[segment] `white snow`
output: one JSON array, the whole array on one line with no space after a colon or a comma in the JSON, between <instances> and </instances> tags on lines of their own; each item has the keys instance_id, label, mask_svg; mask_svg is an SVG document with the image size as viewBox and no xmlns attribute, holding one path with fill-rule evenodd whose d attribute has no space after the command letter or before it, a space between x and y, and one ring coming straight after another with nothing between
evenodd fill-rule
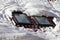
<instances>
[{"instance_id":1,"label":"white snow","mask_svg":"<svg viewBox=\"0 0 60 40\"><path fill-rule=\"evenodd\" d=\"M60 6L59 8L60 4L59 5L60 1L58 0L54 2L48 2L48 0L0 0L0 40L60 40ZM55 17L53 21L54 21L56 25L54 29L53 28L49 29L47 26L47 28L43 30L43 27L42 29L41 27L42 31L40 29L36 32L33 31L33 29L27 29L29 28L25 29L24 27L19 27L19 28L14 25L10 20L9 17L12 17L12 11L14 11L15 10L21 10L22 12L27 14L28 15L38 15L42 16L43 15L50 16L54 16ZM44 32L45 31L47 32Z\"/></svg>"}]
</instances>

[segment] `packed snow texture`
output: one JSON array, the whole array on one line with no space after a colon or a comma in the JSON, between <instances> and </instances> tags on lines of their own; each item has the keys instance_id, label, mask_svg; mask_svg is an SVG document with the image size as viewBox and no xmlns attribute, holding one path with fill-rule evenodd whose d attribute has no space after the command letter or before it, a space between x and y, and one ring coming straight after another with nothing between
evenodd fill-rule
<instances>
[{"instance_id":1,"label":"packed snow texture","mask_svg":"<svg viewBox=\"0 0 60 40\"><path fill-rule=\"evenodd\" d=\"M60 40L60 9L59 5L60 7L59 3L60 1L58 0L54 2L50 2L47 0L0 0L0 40ZM56 26L53 30L53 28L49 29L47 26L47 28L43 30L43 28L41 28L42 30L41 32L39 28L37 32L32 31L34 30L32 29L27 29L29 28L25 29L24 27L19 27L19 28L15 26L13 22L11 20L10 22L9 16L11 19L12 15L12 11L14 11L15 10L21 10L24 14L25 12L28 16L31 15L36 15L40 16L44 15L47 16L51 16L55 17L53 21L55 22ZM59 6L56 6L57 5ZM45 31L47 32L44 32Z\"/></svg>"}]
</instances>

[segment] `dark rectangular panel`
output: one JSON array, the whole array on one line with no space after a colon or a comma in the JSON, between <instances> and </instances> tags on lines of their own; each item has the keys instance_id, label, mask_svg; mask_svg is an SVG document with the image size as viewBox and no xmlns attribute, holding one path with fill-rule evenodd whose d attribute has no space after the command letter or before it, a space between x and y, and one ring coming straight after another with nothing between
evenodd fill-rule
<instances>
[{"instance_id":1,"label":"dark rectangular panel","mask_svg":"<svg viewBox=\"0 0 60 40\"><path fill-rule=\"evenodd\" d=\"M48 17L37 17L35 16L34 18L37 25L42 26L40 27L44 26L42 27L47 26L53 26L53 24L51 24L51 22L46 18Z\"/></svg>"},{"instance_id":2,"label":"dark rectangular panel","mask_svg":"<svg viewBox=\"0 0 60 40\"><path fill-rule=\"evenodd\" d=\"M35 17L36 21L40 24L50 24L50 23L46 17Z\"/></svg>"},{"instance_id":3,"label":"dark rectangular panel","mask_svg":"<svg viewBox=\"0 0 60 40\"><path fill-rule=\"evenodd\" d=\"M27 16L23 14L18 14L20 15L15 15L15 17L19 24L20 23L28 23L26 24L31 23L27 17Z\"/></svg>"}]
</instances>

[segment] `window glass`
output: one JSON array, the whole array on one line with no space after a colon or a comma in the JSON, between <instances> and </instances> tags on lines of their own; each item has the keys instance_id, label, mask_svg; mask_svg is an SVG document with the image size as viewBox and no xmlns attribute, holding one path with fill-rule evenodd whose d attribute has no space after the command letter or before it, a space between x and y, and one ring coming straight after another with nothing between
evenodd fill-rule
<instances>
[{"instance_id":1,"label":"window glass","mask_svg":"<svg viewBox=\"0 0 60 40\"><path fill-rule=\"evenodd\" d=\"M19 23L30 23L30 22L27 17L26 15L20 14L19 15L15 15L16 18Z\"/></svg>"},{"instance_id":2,"label":"window glass","mask_svg":"<svg viewBox=\"0 0 60 40\"><path fill-rule=\"evenodd\" d=\"M39 24L50 24L47 18L45 17L35 17L35 18Z\"/></svg>"}]
</instances>

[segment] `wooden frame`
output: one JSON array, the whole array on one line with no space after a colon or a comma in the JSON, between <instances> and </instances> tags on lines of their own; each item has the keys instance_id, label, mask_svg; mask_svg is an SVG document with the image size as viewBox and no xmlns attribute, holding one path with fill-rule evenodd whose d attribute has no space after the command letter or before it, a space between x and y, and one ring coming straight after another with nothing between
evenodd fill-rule
<instances>
[{"instance_id":1,"label":"wooden frame","mask_svg":"<svg viewBox=\"0 0 60 40\"><path fill-rule=\"evenodd\" d=\"M32 16L34 19L37 25L41 27L47 27L52 26L53 28L57 25L53 22L53 18L55 17L48 16L50 17L42 16ZM51 24L45 23L47 24L43 24L39 23L39 21L42 17L43 19L43 17L47 19L47 21ZM37 20L38 17L39 20ZM37 17L37 18L36 19L36 17ZM45 19L44 20L45 22Z\"/></svg>"},{"instance_id":2,"label":"wooden frame","mask_svg":"<svg viewBox=\"0 0 60 40\"><path fill-rule=\"evenodd\" d=\"M19 13L14 12L12 13L12 18L16 24L16 26L17 26L19 27L23 25L25 28L36 28L37 27L39 29L39 27L49 27L49 26L52 26L54 28L56 26L55 23L53 22L53 19L54 17L51 17L51 16L47 17L46 16L28 16L26 14L22 14L22 13L21 14ZM43 19L46 18L47 21L49 22L45 24L43 23L43 24L39 23L39 21L37 19L38 18L40 20L42 17ZM24 21L20 22L20 20L24 20ZM25 20L27 20L26 23ZM27 21L29 21L28 23ZM23 19L20 19L23 18ZM21 17L21 16L23 16ZM36 18L36 17L38 17ZM24 20L24 19L26 19ZM19 18L18 17L19 17ZM25 22L25 23L24 22Z\"/></svg>"}]
</instances>

